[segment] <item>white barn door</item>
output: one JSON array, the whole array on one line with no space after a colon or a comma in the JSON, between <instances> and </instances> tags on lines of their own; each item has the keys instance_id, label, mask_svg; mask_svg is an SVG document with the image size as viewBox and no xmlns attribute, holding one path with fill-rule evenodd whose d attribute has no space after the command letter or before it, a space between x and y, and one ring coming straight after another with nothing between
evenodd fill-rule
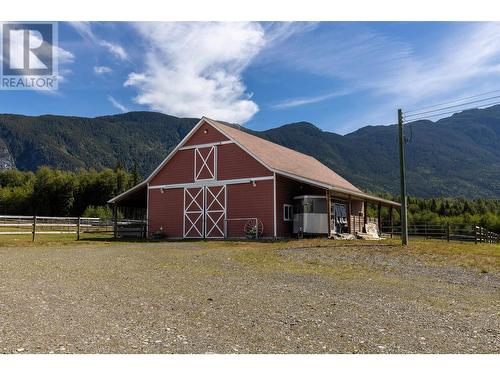
<instances>
[{"instance_id":1,"label":"white barn door","mask_svg":"<svg viewBox=\"0 0 500 375\"><path fill-rule=\"evenodd\" d=\"M204 238L204 187L198 188L184 188L184 211L183 234L184 238Z\"/></svg>"},{"instance_id":2,"label":"white barn door","mask_svg":"<svg viewBox=\"0 0 500 375\"><path fill-rule=\"evenodd\" d=\"M183 233L184 238L225 238L226 234L226 186L210 186L191 188L184 188L184 220L183 224L184 228Z\"/></svg>"},{"instance_id":3,"label":"white barn door","mask_svg":"<svg viewBox=\"0 0 500 375\"><path fill-rule=\"evenodd\" d=\"M226 186L220 186L206 187L205 196L205 238L225 238L226 234L226 229L225 231L226 223Z\"/></svg>"}]
</instances>

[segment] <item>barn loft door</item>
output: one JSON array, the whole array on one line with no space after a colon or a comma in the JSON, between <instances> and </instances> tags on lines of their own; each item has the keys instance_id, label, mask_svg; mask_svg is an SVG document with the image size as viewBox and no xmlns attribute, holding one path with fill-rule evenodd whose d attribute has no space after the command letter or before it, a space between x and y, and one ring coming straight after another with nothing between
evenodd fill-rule
<instances>
[{"instance_id":1,"label":"barn loft door","mask_svg":"<svg viewBox=\"0 0 500 375\"><path fill-rule=\"evenodd\" d=\"M226 186L215 186L213 187L206 187L205 198L205 238L225 238L226 199Z\"/></svg>"},{"instance_id":2,"label":"barn loft door","mask_svg":"<svg viewBox=\"0 0 500 375\"><path fill-rule=\"evenodd\" d=\"M204 238L204 187L199 188L184 188L184 238Z\"/></svg>"},{"instance_id":3,"label":"barn loft door","mask_svg":"<svg viewBox=\"0 0 500 375\"><path fill-rule=\"evenodd\" d=\"M216 155L217 149L214 145L210 147L196 148L194 155L194 176L195 181L212 180L216 179Z\"/></svg>"}]
</instances>

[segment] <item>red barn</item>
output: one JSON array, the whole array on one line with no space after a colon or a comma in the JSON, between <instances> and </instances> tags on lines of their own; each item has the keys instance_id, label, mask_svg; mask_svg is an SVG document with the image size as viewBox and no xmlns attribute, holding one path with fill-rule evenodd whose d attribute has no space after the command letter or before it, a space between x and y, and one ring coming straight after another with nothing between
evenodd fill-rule
<instances>
[{"instance_id":1,"label":"red barn","mask_svg":"<svg viewBox=\"0 0 500 375\"><path fill-rule=\"evenodd\" d=\"M203 117L192 130L165 159L144 182L110 200L110 204L127 212L126 207L145 208L148 235L160 235L169 238L238 238L252 235L269 238L290 237L295 231L316 234L331 234L335 232L354 233L363 231L364 225L367 221L366 208L368 202L376 204L379 208L383 204L392 208L400 204L366 194L314 158L260 138L229 125ZM310 232L307 227L316 228Z\"/></svg>"}]
</instances>

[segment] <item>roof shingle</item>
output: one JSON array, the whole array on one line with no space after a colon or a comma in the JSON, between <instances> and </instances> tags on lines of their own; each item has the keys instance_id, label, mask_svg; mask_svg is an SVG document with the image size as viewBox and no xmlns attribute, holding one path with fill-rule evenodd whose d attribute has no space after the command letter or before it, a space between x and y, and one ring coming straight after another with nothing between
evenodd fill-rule
<instances>
[{"instance_id":1,"label":"roof shingle","mask_svg":"<svg viewBox=\"0 0 500 375\"><path fill-rule=\"evenodd\" d=\"M205 119L210 123L242 146L250 152L262 162L277 172L282 172L331 186L349 190L355 192L361 192L358 188L336 173L313 157L263 139L220 122L209 119Z\"/></svg>"}]
</instances>

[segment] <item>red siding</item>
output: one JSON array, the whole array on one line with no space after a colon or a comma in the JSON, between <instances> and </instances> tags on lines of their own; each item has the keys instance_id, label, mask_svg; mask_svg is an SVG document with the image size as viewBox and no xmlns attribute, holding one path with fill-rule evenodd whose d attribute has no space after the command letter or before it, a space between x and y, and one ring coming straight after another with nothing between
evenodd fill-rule
<instances>
[{"instance_id":1,"label":"red siding","mask_svg":"<svg viewBox=\"0 0 500 375\"><path fill-rule=\"evenodd\" d=\"M276 209L277 231L277 237L290 237L293 233L293 221L284 221L283 214L283 204L289 204L293 205L294 203L293 197L301 195L321 195L326 197L326 190L278 175L276 177Z\"/></svg>"},{"instance_id":2,"label":"red siding","mask_svg":"<svg viewBox=\"0 0 500 375\"><path fill-rule=\"evenodd\" d=\"M257 217L263 224L264 230L263 237L273 237L274 227L273 218L273 180L266 180L264 181L257 181L255 187L250 183L231 185L227 185L227 219L246 218L250 218ZM228 237L244 237L244 233L243 228L245 224L246 220L241 220L235 221L229 220L227 226L227 231Z\"/></svg>"},{"instance_id":3,"label":"red siding","mask_svg":"<svg viewBox=\"0 0 500 375\"><path fill-rule=\"evenodd\" d=\"M227 185L227 200L226 207L228 219L258 218L264 225L263 237L272 237L274 228L273 219L273 180L267 180L265 181L257 181L255 187L250 183L231 185ZM168 237L183 237L184 203L184 189L166 189L162 194L160 189L150 189L149 194L149 235L161 230ZM243 229L247 220L237 220L235 221L228 221L227 228L227 237L244 237L244 233Z\"/></svg>"},{"instance_id":4,"label":"red siding","mask_svg":"<svg viewBox=\"0 0 500 375\"><path fill-rule=\"evenodd\" d=\"M183 150L177 151L174 155L168 162L151 181L150 185L178 184L179 183L189 183L194 182L194 150L190 149L191 150Z\"/></svg>"},{"instance_id":5,"label":"red siding","mask_svg":"<svg viewBox=\"0 0 500 375\"><path fill-rule=\"evenodd\" d=\"M167 237L183 237L183 198L184 189L166 189L162 194L160 189L151 189L149 192L148 210L149 222L149 234L151 235L157 231L163 231Z\"/></svg>"},{"instance_id":6,"label":"red siding","mask_svg":"<svg viewBox=\"0 0 500 375\"><path fill-rule=\"evenodd\" d=\"M217 178L220 180L234 179L267 176L274 174L270 171L259 162L247 153L236 144L224 144L217 146Z\"/></svg>"},{"instance_id":7,"label":"red siding","mask_svg":"<svg viewBox=\"0 0 500 375\"><path fill-rule=\"evenodd\" d=\"M227 185L227 219L258 218L264 225L263 237L274 237L273 180L256 181L256 187L250 183ZM183 237L184 205L184 189L167 189L162 194L160 189L153 189L149 191L149 230L151 234L161 229L167 237ZM225 180L256 177L270 176L274 174L237 145L230 142L230 144L217 145L217 180ZM308 194L315 195L325 195L325 190L292 180L285 177L277 176L276 187L276 203L277 237L289 237L292 233L292 222L283 222L283 204L293 204L293 196ZM178 184L188 184L194 182L194 165L195 151L191 149L178 151L151 181L149 185ZM227 140L227 138L209 124L200 127L185 144L192 145L203 144ZM227 222L227 237L243 237L245 220L231 221Z\"/></svg>"},{"instance_id":8,"label":"red siding","mask_svg":"<svg viewBox=\"0 0 500 375\"><path fill-rule=\"evenodd\" d=\"M190 138L184 145L186 146L210 143L222 141L226 141L229 139L221 133L216 129L207 123L206 122L200 126L200 127ZM207 131L205 134L205 130Z\"/></svg>"}]
</instances>

